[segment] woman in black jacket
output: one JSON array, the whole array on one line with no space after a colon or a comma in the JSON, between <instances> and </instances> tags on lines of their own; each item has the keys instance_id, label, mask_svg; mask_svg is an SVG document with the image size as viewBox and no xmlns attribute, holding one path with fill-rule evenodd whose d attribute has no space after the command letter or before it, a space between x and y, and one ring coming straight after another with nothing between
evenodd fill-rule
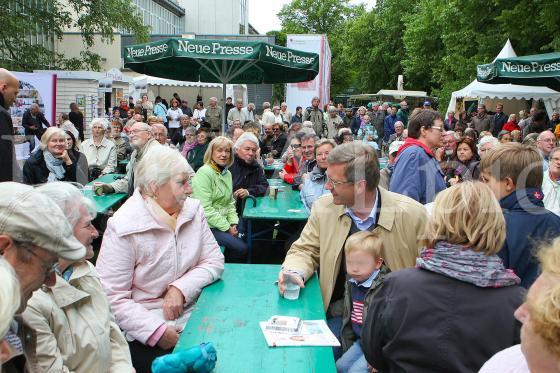
<instances>
[{"instance_id":1,"label":"woman in black jacket","mask_svg":"<svg viewBox=\"0 0 560 373\"><path fill-rule=\"evenodd\" d=\"M89 171L86 155L79 151L79 146L74 135L69 131L65 131L67 136L67 150L69 155L71 159L76 165L76 181L81 184L84 185L88 183L88 179Z\"/></svg>"},{"instance_id":2,"label":"woman in black jacket","mask_svg":"<svg viewBox=\"0 0 560 373\"><path fill-rule=\"evenodd\" d=\"M66 133L62 129L54 127L49 127L42 136L40 148L33 152L26 161L23 168L23 183L32 185L58 181L71 181L76 182L76 164L70 156L67 150L67 138Z\"/></svg>"},{"instance_id":3,"label":"woman in black jacket","mask_svg":"<svg viewBox=\"0 0 560 373\"><path fill-rule=\"evenodd\" d=\"M520 342L520 323L514 319L513 313L523 302L525 291L519 286L520 280L511 270L505 269L497 254L505 240L505 222L501 209L490 188L479 182L463 182L443 191L436 197L432 215L426 229L425 247L417 260L416 268L396 271L385 277L384 285L371 303L362 332L363 351L369 364L380 372L413 372L417 373L476 372L495 353Z\"/></svg>"},{"instance_id":4,"label":"woman in black jacket","mask_svg":"<svg viewBox=\"0 0 560 373\"><path fill-rule=\"evenodd\" d=\"M237 140L233 148L235 157L234 162L230 169L232 176L233 194L236 199L236 207L238 216L242 216L243 199L248 195L257 197L264 196L269 185L264 173L263 169L256 159L256 155L259 148L259 142L255 135L245 131Z\"/></svg>"}]
</instances>

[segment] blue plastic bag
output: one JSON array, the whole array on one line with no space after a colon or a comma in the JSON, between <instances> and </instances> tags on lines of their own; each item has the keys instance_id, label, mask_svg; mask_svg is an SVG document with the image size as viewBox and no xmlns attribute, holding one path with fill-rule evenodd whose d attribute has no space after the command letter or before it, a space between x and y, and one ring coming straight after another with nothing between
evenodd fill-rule
<instances>
[{"instance_id":1,"label":"blue plastic bag","mask_svg":"<svg viewBox=\"0 0 560 373\"><path fill-rule=\"evenodd\" d=\"M158 357L152 363L152 367L151 368L153 373L209 373L214 369L217 359L217 353L212 343L209 342L170 354Z\"/></svg>"}]
</instances>

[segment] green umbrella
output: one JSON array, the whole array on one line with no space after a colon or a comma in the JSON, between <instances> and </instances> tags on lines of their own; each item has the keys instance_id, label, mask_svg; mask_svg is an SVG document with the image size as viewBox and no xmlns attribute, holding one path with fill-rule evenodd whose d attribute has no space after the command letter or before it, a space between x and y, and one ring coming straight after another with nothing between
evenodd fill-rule
<instances>
[{"instance_id":1,"label":"green umbrella","mask_svg":"<svg viewBox=\"0 0 560 373\"><path fill-rule=\"evenodd\" d=\"M555 90L560 91L560 52L551 53L518 57L497 59L493 63L480 65L477 66L477 80L481 82L493 84L500 84L507 83L520 85L537 86L545 86Z\"/></svg>"},{"instance_id":2,"label":"green umbrella","mask_svg":"<svg viewBox=\"0 0 560 373\"><path fill-rule=\"evenodd\" d=\"M180 38L171 38L150 43L127 46L124 50L124 66L140 73L163 78L187 81L215 82L223 84L224 103L226 84L263 84L300 82L313 80L319 72L319 58L317 54L300 51L262 42L235 41L225 40L203 40ZM225 104L224 106L224 121L225 119Z\"/></svg>"}]
</instances>

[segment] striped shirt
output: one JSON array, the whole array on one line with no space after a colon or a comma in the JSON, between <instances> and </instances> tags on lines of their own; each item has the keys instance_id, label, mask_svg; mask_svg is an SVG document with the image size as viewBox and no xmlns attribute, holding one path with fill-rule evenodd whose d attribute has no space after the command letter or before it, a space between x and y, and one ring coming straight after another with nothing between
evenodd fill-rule
<instances>
[{"instance_id":1,"label":"striped shirt","mask_svg":"<svg viewBox=\"0 0 560 373\"><path fill-rule=\"evenodd\" d=\"M351 278L349 280L351 286L351 290L352 308L350 318L352 329L357 337L359 338L361 335L363 320L364 306L365 308L364 302L367 292L372 285L375 279L379 273L379 270L375 270L367 280L359 284L355 279Z\"/></svg>"}]
</instances>

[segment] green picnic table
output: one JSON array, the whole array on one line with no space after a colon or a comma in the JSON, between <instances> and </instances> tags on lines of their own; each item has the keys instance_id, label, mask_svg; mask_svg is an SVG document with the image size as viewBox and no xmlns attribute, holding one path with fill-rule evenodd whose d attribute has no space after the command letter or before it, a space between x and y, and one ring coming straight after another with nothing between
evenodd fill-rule
<instances>
[{"instance_id":1,"label":"green picnic table","mask_svg":"<svg viewBox=\"0 0 560 373\"><path fill-rule=\"evenodd\" d=\"M308 218L308 213L300 199L299 191L293 190L291 185L286 183L279 179L269 179L269 189L274 186L278 188L276 199L271 198L268 194L262 197L256 197L256 204L253 206L253 201L249 199L245 201L245 205L243 211L243 218L247 223L247 233L246 240L248 248L248 261L251 261L254 240L261 237L274 230L280 231L289 235L291 233L282 231L281 223L292 222L305 222ZM255 232L253 222L259 220L261 228L258 232Z\"/></svg>"},{"instance_id":2,"label":"green picnic table","mask_svg":"<svg viewBox=\"0 0 560 373\"><path fill-rule=\"evenodd\" d=\"M337 372L331 347L268 347L259 325L259 321L266 321L273 315L294 316L307 320L325 319L319 284L316 274L306 283L306 287L302 289L298 300L286 300L279 295L275 282L280 269L280 265L266 265L226 264L222 279L203 289L190 318L175 348L175 352L206 342L212 342L217 350L217 363L213 373L233 372L294 373L320 372L325 373Z\"/></svg>"},{"instance_id":3,"label":"green picnic table","mask_svg":"<svg viewBox=\"0 0 560 373\"><path fill-rule=\"evenodd\" d=\"M118 162L120 163L117 164L121 165L125 165L126 166L129 162L129 160L128 159L124 159Z\"/></svg>"},{"instance_id":4,"label":"green picnic table","mask_svg":"<svg viewBox=\"0 0 560 373\"><path fill-rule=\"evenodd\" d=\"M88 198L94 203L96 210L98 214L106 214L109 210L122 201L128 197L128 193L115 193L99 196L95 195L93 189L93 183L96 182L110 183L114 182L118 178L125 175L119 174L108 174L100 177L92 182L88 183L82 191L83 195Z\"/></svg>"}]
</instances>

